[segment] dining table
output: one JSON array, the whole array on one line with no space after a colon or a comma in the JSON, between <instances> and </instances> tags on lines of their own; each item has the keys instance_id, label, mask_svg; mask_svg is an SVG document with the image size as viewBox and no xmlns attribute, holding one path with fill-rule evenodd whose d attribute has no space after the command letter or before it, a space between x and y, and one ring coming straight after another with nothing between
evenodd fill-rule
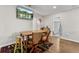
<instances>
[{"instance_id":1,"label":"dining table","mask_svg":"<svg viewBox=\"0 0 79 59\"><path fill-rule=\"evenodd\" d=\"M32 36L33 33L44 33L48 31L49 30L45 29L43 30L39 30L27 31L21 31L20 34L21 38L22 37L24 45L26 46L28 41L29 37Z\"/></svg>"},{"instance_id":2,"label":"dining table","mask_svg":"<svg viewBox=\"0 0 79 59\"><path fill-rule=\"evenodd\" d=\"M43 33L49 31L46 29L42 30L38 30L28 31L24 31L20 32L20 35L25 36L33 35L31 34L34 33Z\"/></svg>"}]
</instances>

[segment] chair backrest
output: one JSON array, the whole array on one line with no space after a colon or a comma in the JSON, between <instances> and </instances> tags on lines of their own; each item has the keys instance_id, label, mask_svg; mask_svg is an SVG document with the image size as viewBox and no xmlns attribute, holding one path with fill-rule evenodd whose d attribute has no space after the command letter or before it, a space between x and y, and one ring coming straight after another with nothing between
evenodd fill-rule
<instances>
[{"instance_id":1,"label":"chair backrest","mask_svg":"<svg viewBox=\"0 0 79 59\"><path fill-rule=\"evenodd\" d=\"M32 36L33 40L32 39L33 43L34 44L38 44L38 43L41 39L42 35L43 34L39 32L35 32L35 34L34 32Z\"/></svg>"},{"instance_id":2,"label":"chair backrest","mask_svg":"<svg viewBox=\"0 0 79 59\"><path fill-rule=\"evenodd\" d=\"M51 31L47 31L45 35L42 35L42 37L41 41L48 41L48 37L49 37Z\"/></svg>"},{"instance_id":3,"label":"chair backrest","mask_svg":"<svg viewBox=\"0 0 79 59\"><path fill-rule=\"evenodd\" d=\"M51 32L50 30L47 34L47 37L46 39L47 41L49 36Z\"/></svg>"}]
</instances>

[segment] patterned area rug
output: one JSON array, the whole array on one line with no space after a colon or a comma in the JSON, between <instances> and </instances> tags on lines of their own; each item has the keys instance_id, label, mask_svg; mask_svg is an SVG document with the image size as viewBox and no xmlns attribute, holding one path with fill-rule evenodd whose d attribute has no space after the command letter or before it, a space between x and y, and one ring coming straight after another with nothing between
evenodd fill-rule
<instances>
[{"instance_id":1,"label":"patterned area rug","mask_svg":"<svg viewBox=\"0 0 79 59\"><path fill-rule=\"evenodd\" d=\"M1 48L0 53L14 53L14 49L15 45L13 44L11 45L9 45ZM40 47L41 50L41 46L46 48L47 49L51 48L49 47L53 45L52 43L47 43L49 44L42 44ZM30 53L29 52L29 50L26 51L28 52L26 52L25 48L23 53ZM44 53L45 51L44 50L41 52L40 53ZM38 51L36 52L32 52L34 53L38 53L40 52ZM18 53L20 53L19 51Z\"/></svg>"}]
</instances>

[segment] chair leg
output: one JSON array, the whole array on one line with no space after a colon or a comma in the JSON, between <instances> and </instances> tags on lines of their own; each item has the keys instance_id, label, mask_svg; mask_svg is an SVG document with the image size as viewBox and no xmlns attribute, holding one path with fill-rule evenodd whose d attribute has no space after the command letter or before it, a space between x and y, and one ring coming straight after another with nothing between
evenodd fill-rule
<instances>
[{"instance_id":1,"label":"chair leg","mask_svg":"<svg viewBox=\"0 0 79 59\"><path fill-rule=\"evenodd\" d=\"M21 42L21 53L23 53L23 48L22 39Z\"/></svg>"},{"instance_id":2,"label":"chair leg","mask_svg":"<svg viewBox=\"0 0 79 59\"><path fill-rule=\"evenodd\" d=\"M15 45L14 52L15 53L20 50L21 53L23 53L23 46L21 38L17 38L16 41Z\"/></svg>"}]
</instances>

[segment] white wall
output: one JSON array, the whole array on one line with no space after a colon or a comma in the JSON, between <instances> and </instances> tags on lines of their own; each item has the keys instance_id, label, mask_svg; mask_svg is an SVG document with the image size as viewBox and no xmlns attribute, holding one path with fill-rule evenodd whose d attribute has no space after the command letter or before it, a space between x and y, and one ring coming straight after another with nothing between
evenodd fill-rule
<instances>
[{"instance_id":1,"label":"white wall","mask_svg":"<svg viewBox=\"0 0 79 59\"><path fill-rule=\"evenodd\" d=\"M15 33L17 32L24 31L28 30L26 31L31 30L32 30L32 24L33 26L32 21L33 20L27 20L17 19L16 16L16 6L15 5L11 6L5 5L7 6L0 6L0 47L10 44L15 42Z\"/></svg>"},{"instance_id":2,"label":"white wall","mask_svg":"<svg viewBox=\"0 0 79 59\"><path fill-rule=\"evenodd\" d=\"M43 16L40 15L34 11L33 14L34 12L33 24L33 30L39 30L42 26L43 24L42 23L43 21L40 22L39 19L43 20Z\"/></svg>"},{"instance_id":3,"label":"white wall","mask_svg":"<svg viewBox=\"0 0 79 59\"><path fill-rule=\"evenodd\" d=\"M25 31L36 30L40 28L40 25L38 24L37 23L38 19L42 19L42 16L38 14L34 11L33 10L34 17L33 15L33 20L29 20L17 19L16 16L16 5L9 5L11 6L6 5L4 6L0 6L0 47L5 46L11 44L13 44L15 41L16 36L18 32L23 31ZM40 23L41 24L42 26L42 23Z\"/></svg>"},{"instance_id":4,"label":"white wall","mask_svg":"<svg viewBox=\"0 0 79 59\"><path fill-rule=\"evenodd\" d=\"M50 25L48 26L52 27L53 23L51 23L51 19L52 21L54 17L59 17L61 21L63 30L63 36L69 39L70 40L74 41L79 42L79 8L76 9L75 9L68 11L59 13L54 15L50 15L49 17L46 17L45 22L46 22L45 25Z\"/></svg>"},{"instance_id":5,"label":"white wall","mask_svg":"<svg viewBox=\"0 0 79 59\"><path fill-rule=\"evenodd\" d=\"M66 12L63 12L55 15L53 16L62 18L61 23L62 21L63 30L64 34L63 32L64 35L63 36L68 38L73 41L79 42L79 7L78 9L74 9L70 11Z\"/></svg>"},{"instance_id":6,"label":"white wall","mask_svg":"<svg viewBox=\"0 0 79 59\"><path fill-rule=\"evenodd\" d=\"M53 21L53 16L44 16L42 22L42 26L46 27L47 25L49 27L51 31L51 36L53 32L53 23L52 25Z\"/></svg>"}]
</instances>

